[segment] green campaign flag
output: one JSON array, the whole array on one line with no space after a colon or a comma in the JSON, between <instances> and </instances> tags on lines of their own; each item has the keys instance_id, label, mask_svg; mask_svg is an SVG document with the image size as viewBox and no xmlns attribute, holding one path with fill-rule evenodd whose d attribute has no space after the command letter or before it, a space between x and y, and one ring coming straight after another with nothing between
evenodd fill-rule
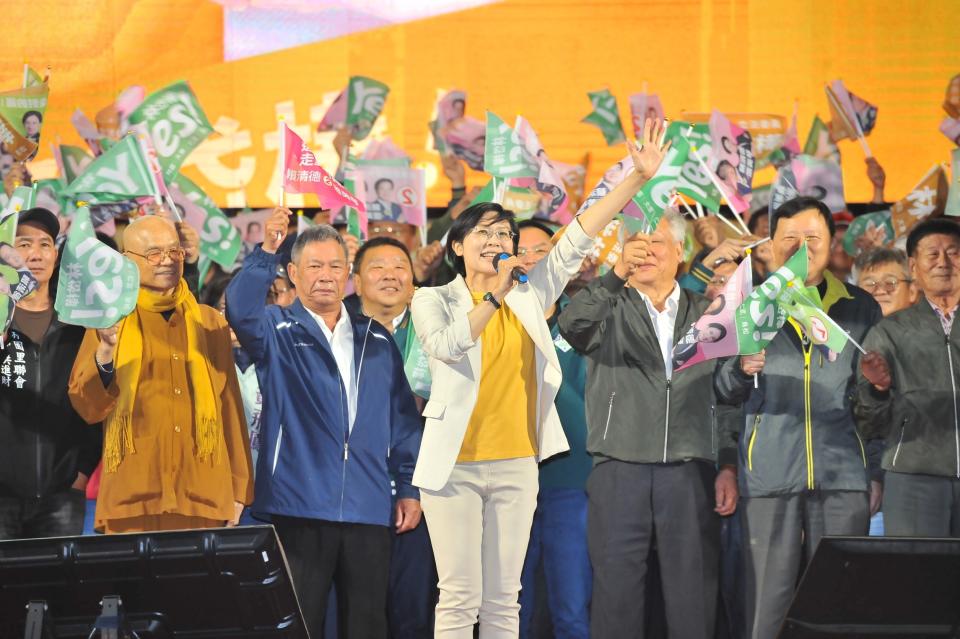
<instances>
[{"instance_id":1,"label":"green campaign flag","mask_svg":"<svg viewBox=\"0 0 960 639\"><path fill-rule=\"evenodd\" d=\"M687 196L714 212L719 212L721 195L711 179L693 153L694 148L706 162L711 155L711 137L708 123L692 125L681 121L671 121L668 126L665 140L671 141L673 148L682 145L689 149L676 181L677 192Z\"/></svg>"},{"instance_id":2,"label":"green campaign flag","mask_svg":"<svg viewBox=\"0 0 960 639\"><path fill-rule=\"evenodd\" d=\"M812 156L819 159L828 159L832 160L838 164L840 163L840 154L838 148L832 139L828 125L818 117L820 115L815 115L807 138L803 150L803 154Z\"/></svg>"},{"instance_id":3,"label":"green campaign flag","mask_svg":"<svg viewBox=\"0 0 960 639\"><path fill-rule=\"evenodd\" d=\"M24 87L28 88L38 86L45 84L45 80L41 74L29 66L25 66Z\"/></svg>"},{"instance_id":4,"label":"green campaign flag","mask_svg":"<svg viewBox=\"0 0 960 639\"><path fill-rule=\"evenodd\" d=\"M69 145L59 145L59 151L60 167L64 184L68 185L76 179L95 158L86 152L83 148Z\"/></svg>"},{"instance_id":5,"label":"green campaign flag","mask_svg":"<svg viewBox=\"0 0 960 639\"><path fill-rule=\"evenodd\" d=\"M663 215L665 208L669 205L673 190L677 185L682 170L687 160L690 148L685 138L679 137L674 142L654 176L649 180L632 199L643 214L646 232L649 233L656 229Z\"/></svg>"},{"instance_id":6,"label":"green campaign flag","mask_svg":"<svg viewBox=\"0 0 960 639\"><path fill-rule=\"evenodd\" d=\"M591 124L598 127L603 134L608 146L624 142L626 138L620 117L616 99L609 90L605 89L600 91L588 92L588 96L593 107L593 111L581 120L581 122Z\"/></svg>"},{"instance_id":7,"label":"green campaign flag","mask_svg":"<svg viewBox=\"0 0 960 639\"><path fill-rule=\"evenodd\" d=\"M0 113L22 136L26 137L35 143L39 141L39 130L34 133L28 133L24 120L27 113L36 112L40 114L39 122L34 122L38 127L42 125L42 121L48 101L49 87L45 82L40 84L16 89L0 93Z\"/></svg>"},{"instance_id":8,"label":"green campaign flag","mask_svg":"<svg viewBox=\"0 0 960 639\"><path fill-rule=\"evenodd\" d=\"M854 218L844 234L843 243L844 250L851 256L856 256L859 252L856 242L866 231L883 228L885 237L885 243L893 242L895 235L892 224L891 210L883 210L860 215Z\"/></svg>"},{"instance_id":9,"label":"green campaign flag","mask_svg":"<svg viewBox=\"0 0 960 639\"><path fill-rule=\"evenodd\" d=\"M779 302L789 282L798 282L802 287L807 275L807 266L808 258L805 242L785 264L774 272L739 305L735 312L735 320L738 342L738 353L743 354L758 354L776 335L786 320L787 312Z\"/></svg>"},{"instance_id":10,"label":"green campaign flag","mask_svg":"<svg viewBox=\"0 0 960 639\"><path fill-rule=\"evenodd\" d=\"M487 111L486 122L486 133L484 155L484 171L496 177L504 178L525 177L537 177L540 172L536 161L523 147L522 142L512 128L492 112Z\"/></svg>"},{"instance_id":11,"label":"green campaign flag","mask_svg":"<svg viewBox=\"0 0 960 639\"><path fill-rule=\"evenodd\" d=\"M404 371L412 391L417 395L429 400L432 381L429 365L429 358L425 353L417 336L413 320L408 320L408 332L403 355Z\"/></svg>"},{"instance_id":12,"label":"green campaign flag","mask_svg":"<svg viewBox=\"0 0 960 639\"><path fill-rule=\"evenodd\" d=\"M228 269L234 265L243 245L242 239L237 228L231 224L227 217L207 193L185 176L178 173L171 183L171 194L176 204L183 206L186 220L197 229L200 240L200 253L207 256L214 262Z\"/></svg>"},{"instance_id":13,"label":"green campaign flag","mask_svg":"<svg viewBox=\"0 0 960 639\"><path fill-rule=\"evenodd\" d=\"M780 303L792 319L799 324L810 341L815 344L826 346L829 350L839 354L843 349L849 339L847 333L822 309L822 301L816 287L804 287L802 283L798 281L789 282L780 297Z\"/></svg>"},{"instance_id":14,"label":"green campaign flag","mask_svg":"<svg viewBox=\"0 0 960 639\"><path fill-rule=\"evenodd\" d=\"M135 135L127 135L101 155L93 160L82 173L63 190L64 196L75 197L97 203L121 201L154 194L157 188L142 147Z\"/></svg>"},{"instance_id":15,"label":"green campaign flag","mask_svg":"<svg viewBox=\"0 0 960 639\"><path fill-rule=\"evenodd\" d=\"M495 202L496 196L495 180L491 179L487 183L480 191L472 201L472 204L487 203Z\"/></svg>"},{"instance_id":16,"label":"green campaign flag","mask_svg":"<svg viewBox=\"0 0 960 639\"><path fill-rule=\"evenodd\" d=\"M369 134L376 120L382 112L389 90L388 85L372 78L361 76L352 76L348 84L347 109L346 124L352 126L352 135L355 140L365 139Z\"/></svg>"},{"instance_id":17,"label":"green campaign flag","mask_svg":"<svg viewBox=\"0 0 960 639\"><path fill-rule=\"evenodd\" d=\"M213 129L188 84L182 81L152 93L129 115L129 122L134 125L143 123L150 138L157 155L164 179L168 183L174 179L187 156L212 133Z\"/></svg>"},{"instance_id":18,"label":"green campaign flag","mask_svg":"<svg viewBox=\"0 0 960 639\"><path fill-rule=\"evenodd\" d=\"M59 320L65 323L100 329L112 326L135 309L139 292L139 273L135 264L97 239L92 224L88 207L83 206L78 208L71 225L63 252L55 306Z\"/></svg>"}]
</instances>

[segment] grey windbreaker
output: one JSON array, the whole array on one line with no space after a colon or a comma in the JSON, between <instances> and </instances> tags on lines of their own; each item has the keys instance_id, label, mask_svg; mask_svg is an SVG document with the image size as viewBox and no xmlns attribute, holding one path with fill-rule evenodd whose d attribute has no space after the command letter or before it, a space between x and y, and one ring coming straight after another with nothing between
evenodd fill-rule
<instances>
[{"instance_id":1,"label":"grey windbreaker","mask_svg":"<svg viewBox=\"0 0 960 639\"><path fill-rule=\"evenodd\" d=\"M938 317L926 299L921 299L917 304L884 318L867 336L864 346L868 351L877 351L885 357L891 370L892 388L881 394L860 374L858 389L861 433L866 437L885 437L887 444L882 463L885 470L960 478L960 424L958 418L958 384L960 376L960 331L953 330L947 338Z\"/></svg>"},{"instance_id":2,"label":"grey windbreaker","mask_svg":"<svg viewBox=\"0 0 960 639\"><path fill-rule=\"evenodd\" d=\"M757 497L794 494L808 490L841 490L864 491L868 489L867 451L855 428L856 375L860 352L849 343L833 362L825 347L813 345L801 338L799 330L789 321L766 348L765 366L755 390L753 377L742 373L738 358L731 358L718 368L715 382L720 401L744 404L745 421L739 446L740 458L739 480L741 497ZM881 317L880 308L870 295L857 287L844 284L826 272L826 291L823 295L826 312L855 340L861 344L868 331Z\"/></svg>"},{"instance_id":3,"label":"grey windbreaker","mask_svg":"<svg viewBox=\"0 0 960 639\"><path fill-rule=\"evenodd\" d=\"M588 430L587 449L593 456L642 463L666 463L697 459L736 465L736 429L741 420L735 407L723 406L718 409L712 382L716 361L710 361L692 366L677 373L668 381L656 334L644 302L636 290L629 288L612 270L575 295L559 317L560 333L573 347L587 358L586 406ZM710 304L703 296L681 288L673 343L678 341Z\"/></svg>"}]
</instances>

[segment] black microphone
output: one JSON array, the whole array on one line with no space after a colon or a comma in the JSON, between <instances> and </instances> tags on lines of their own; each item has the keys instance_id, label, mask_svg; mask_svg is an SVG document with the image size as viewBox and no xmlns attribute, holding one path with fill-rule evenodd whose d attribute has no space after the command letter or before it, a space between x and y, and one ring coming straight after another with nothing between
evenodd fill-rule
<instances>
[{"instance_id":1,"label":"black microphone","mask_svg":"<svg viewBox=\"0 0 960 639\"><path fill-rule=\"evenodd\" d=\"M512 278L519 283L528 283L528 276L519 267L515 267L512 271ZM511 256L507 253L502 253L495 256L492 262L495 270L499 270L498 265L501 260L509 259Z\"/></svg>"}]
</instances>

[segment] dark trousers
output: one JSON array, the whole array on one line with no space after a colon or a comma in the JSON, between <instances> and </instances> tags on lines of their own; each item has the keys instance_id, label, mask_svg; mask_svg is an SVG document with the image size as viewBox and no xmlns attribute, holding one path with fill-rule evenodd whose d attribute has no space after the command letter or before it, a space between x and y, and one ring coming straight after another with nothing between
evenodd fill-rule
<instances>
[{"instance_id":1,"label":"dark trousers","mask_svg":"<svg viewBox=\"0 0 960 639\"><path fill-rule=\"evenodd\" d=\"M330 522L318 520L273 516L273 522L284 549L305 621L311 637L322 637L329 593L332 585L336 585L338 607L339 637L352 639L387 639L386 605L391 548L391 530L385 526Z\"/></svg>"},{"instance_id":2,"label":"dark trousers","mask_svg":"<svg viewBox=\"0 0 960 639\"><path fill-rule=\"evenodd\" d=\"M960 537L960 478L901 473L886 471L883 504L885 535L890 536L949 537Z\"/></svg>"},{"instance_id":3,"label":"dark trousers","mask_svg":"<svg viewBox=\"0 0 960 639\"><path fill-rule=\"evenodd\" d=\"M392 549L389 574L388 609L389 635L391 639L432 639L434 632L434 612L438 598L438 577L427 526L426 519L422 517L419 525L411 531L398 535L392 530Z\"/></svg>"},{"instance_id":4,"label":"dark trousers","mask_svg":"<svg viewBox=\"0 0 960 639\"><path fill-rule=\"evenodd\" d=\"M715 504L713 482L716 472L712 464L697 461L672 464L642 464L608 461L595 466L588 480L588 547L593 570L593 594L591 614L591 637L595 639L643 637L646 611L644 606L648 556L654 537L661 571L662 590L668 634L671 639L705 639L713 637L718 596L719 551L719 518L713 511Z\"/></svg>"},{"instance_id":5,"label":"dark trousers","mask_svg":"<svg viewBox=\"0 0 960 639\"><path fill-rule=\"evenodd\" d=\"M781 496L740 499L745 563L745 596L748 637L752 639L774 639L789 608L803 565L811 559L822 536L866 536L869 528L868 493L853 491L819 491Z\"/></svg>"},{"instance_id":6,"label":"dark trousers","mask_svg":"<svg viewBox=\"0 0 960 639\"><path fill-rule=\"evenodd\" d=\"M83 531L86 501L84 491L70 489L38 498L0 497L0 540L81 535Z\"/></svg>"},{"instance_id":7,"label":"dark trousers","mask_svg":"<svg viewBox=\"0 0 960 639\"><path fill-rule=\"evenodd\" d=\"M587 528L587 497L584 490L573 488L541 488L531 531L531 535L521 579L520 605L520 638L525 639L536 635L532 632L535 615L536 589L538 567L542 565L545 578L546 597L555 639L589 639L589 610L592 585L592 572L586 546Z\"/></svg>"}]
</instances>

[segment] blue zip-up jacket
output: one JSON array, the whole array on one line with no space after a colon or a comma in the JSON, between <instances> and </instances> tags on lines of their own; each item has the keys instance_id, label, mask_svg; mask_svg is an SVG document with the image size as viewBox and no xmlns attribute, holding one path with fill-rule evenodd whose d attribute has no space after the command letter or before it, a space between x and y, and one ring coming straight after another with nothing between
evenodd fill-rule
<instances>
[{"instance_id":1,"label":"blue zip-up jacket","mask_svg":"<svg viewBox=\"0 0 960 639\"><path fill-rule=\"evenodd\" d=\"M396 479L397 498L419 498L419 492L411 483L422 432L421 420L404 373L402 360L389 332L376 322L361 315L350 315L354 339L354 362L358 391L357 412L352 433L349 429L346 393L331 349L319 326L299 300L286 308L265 305L265 297L275 277L279 257L256 247L226 290L227 317L240 342L257 367L263 401L261 417L261 448L257 467L253 513L258 516L280 515L321 520L389 526L391 521L391 473Z\"/></svg>"}]
</instances>

